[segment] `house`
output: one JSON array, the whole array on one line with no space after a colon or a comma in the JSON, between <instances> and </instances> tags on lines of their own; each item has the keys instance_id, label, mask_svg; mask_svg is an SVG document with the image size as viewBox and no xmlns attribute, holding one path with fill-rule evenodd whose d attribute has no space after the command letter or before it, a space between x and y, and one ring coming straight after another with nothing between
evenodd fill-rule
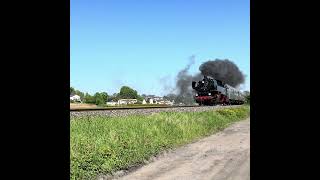
<instances>
[{"instance_id":1,"label":"house","mask_svg":"<svg viewBox=\"0 0 320 180\"><path fill-rule=\"evenodd\" d=\"M119 103L112 101L108 102L105 103L109 106L115 106Z\"/></svg>"},{"instance_id":2,"label":"house","mask_svg":"<svg viewBox=\"0 0 320 180\"><path fill-rule=\"evenodd\" d=\"M154 96L149 96L145 97L145 101L148 102L150 103L148 104L160 104L169 105L173 105L174 103L174 101L171 101L167 100L162 97L156 96L152 95Z\"/></svg>"},{"instance_id":3,"label":"house","mask_svg":"<svg viewBox=\"0 0 320 180\"><path fill-rule=\"evenodd\" d=\"M142 104L147 104L145 99L143 99Z\"/></svg>"},{"instance_id":4,"label":"house","mask_svg":"<svg viewBox=\"0 0 320 180\"><path fill-rule=\"evenodd\" d=\"M163 97L156 96L152 99L154 99L154 101L162 101L163 99Z\"/></svg>"},{"instance_id":5,"label":"house","mask_svg":"<svg viewBox=\"0 0 320 180\"><path fill-rule=\"evenodd\" d=\"M81 99L79 95L73 94L75 95L70 95L70 101L81 102Z\"/></svg>"},{"instance_id":6,"label":"house","mask_svg":"<svg viewBox=\"0 0 320 180\"><path fill-rule=\"evenodd\" d=\"M164 104L172 106L173 104L174 106L174 100L172 101L166 100L165 99Z\"/></svg>"},{"instance_id":7,"label":"house","mask_svg":"<svg viewBox=\"0 0 320 180\"><path fill-rule=\"evenodd\" d=\"M118 105L125 105L130 104L134 104L138 102L137 99L119 99L118 101Z\"/></svg>"},{"instance_id":8,"label":"house","mask_svg":"<svg viewBox=\"0 0 320 180\"><path fill-rule=\"evenodd\" d=\"M171 105L171 107L174 103L174 101L164 100L158 100L158 102L157 100L155 104L169 105Z\"/></svg>"}]
</instances>

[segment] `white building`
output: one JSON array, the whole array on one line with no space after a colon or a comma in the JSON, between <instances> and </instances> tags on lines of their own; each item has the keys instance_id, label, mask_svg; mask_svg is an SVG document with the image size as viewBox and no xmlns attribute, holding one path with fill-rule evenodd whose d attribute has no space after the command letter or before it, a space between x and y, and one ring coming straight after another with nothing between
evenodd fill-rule
<instances>
[{"instance_id":1,"label":"white building","mask_svg":"<svg viewBox=\"0 0 320 180\"><path fill-rule=\"evenodd\" d=\"M174 103L174 101L165 100L163 97L154 97L150 98L150 97L146 99L147 102L148 100L149 104L158 104L169 105L173 105Z\"/></svg>"},{"instance_id":2,"label":"white building","mask_svg":"<svg viewBox=\"0 0 320 180\"><path fill-rule=\"evenodd\" d=\"M82 102L81 101L81 99L79 95L70 95L70 101Z\"/></svg>"},{"instance_id":3,"label":"white building","mask_svg":"<svg viewBox=\"0 0 320 180\"><path fill-rule=\"evenodd\" d=\"M119 103L111 101L110 102L106 102L107 105L110 106L115 106Z\"/></svg>"},{"instance_id":4,"label":"white building","mask_svg":"<svg viewBox=\"0 0 320 180\"><path fill-rule=\"evenodd\" d=\"M156 101L162 101L163 99L163 97L155 96L153 99Z\"/></svg>"},{"instance_id":5,"label":"white building","mask_svg":"<svg viewBox=\"0 0 320 180\"><path fill-rule=\"evenodd\" d=\"M145 99L143 99L142 104L147 104Z\"/></svg>"},{"instance_id":6,"label":"white building","mask_svg":"<svg viewBox=\"0 0 320 180\"><path fill-rule=\"evenodd\" d=\"M170 105L173 105L174 103L174 101L170 102L172 101L166 100L159 100L158 102L157 100L155 104Z\"/></svg>"},{"instance_id":7,"label":"white building","mask_svg":"<svg viewBox=\"0 0 320 180\"><path fill-rule=\"evenodd\" d=\"M165 103L164 104L172 106L173 104L174 106L174 100L172 101L167 100L163 102Z\"/></svg>"},{"instance_id":8,"label":"white building","mask_svg":"<svg viewBox=\"0 0 320 180\"><path fill-rule=\"evenodd\" d=\"M118 105L122 105L133 104L137 103L137 99L119 99L118 101Z\"/></svg>"}]
</instances>

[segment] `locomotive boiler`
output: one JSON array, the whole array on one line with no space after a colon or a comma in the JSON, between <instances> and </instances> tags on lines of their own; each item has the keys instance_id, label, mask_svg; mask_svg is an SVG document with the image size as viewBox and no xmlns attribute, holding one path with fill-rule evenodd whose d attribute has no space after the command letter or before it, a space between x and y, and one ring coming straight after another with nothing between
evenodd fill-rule
<instances>
[{"instance_id":1,"label":"locomotive boiler","mask_svg":"<svg viewBox=\"0 0 320 180\"><path fill-rule=\"evenodd\" d=\"M244 95L239 91L233 87L227 84L226 84L219 80L212 78L213 77L204 76L203 80L202 80L198 82L193 81L192 84L192 88L194 89L195 93L194 98L196 102L200 105L218 105L216 104L228 105L243 104L244 102Z\"/></svg>"}]
</instances>

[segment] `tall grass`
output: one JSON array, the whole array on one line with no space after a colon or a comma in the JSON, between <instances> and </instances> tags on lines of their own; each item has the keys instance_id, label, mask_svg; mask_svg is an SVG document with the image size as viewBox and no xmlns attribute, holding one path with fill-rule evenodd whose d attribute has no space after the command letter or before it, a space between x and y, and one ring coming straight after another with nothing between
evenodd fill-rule
<instances>
[{"instance_id":1,"label":"tall grass","mask_svg":"<svg viewBox=\"0 0 320 180\"><path fill-rule=\"evenodd\" d=\"M226 127L231 123L249 117L249 106L243 106L238 108L222 109L213 111L199 112L164 112L157 114L148 116L138 115L123 117L106 117L80 118L71 120L71 179L91 179L95 177L99 174L107 174L122 169L126 169L134 165L143 163L144 161L166 149L176 147L180 145L185 144L194 140L211 134Z\"/></svg>"}]
</instances>

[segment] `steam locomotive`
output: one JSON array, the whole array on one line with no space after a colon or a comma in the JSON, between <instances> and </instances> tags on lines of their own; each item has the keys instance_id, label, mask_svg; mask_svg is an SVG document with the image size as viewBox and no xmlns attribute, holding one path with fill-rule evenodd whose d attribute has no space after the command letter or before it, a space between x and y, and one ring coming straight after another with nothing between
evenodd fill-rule
<instances>
[{"instance_id":1,"label":"steam locomotive","mask_svg":"<svg viewBox=\"0 0 320 180\"><path fill-rule=\"evenodd\" d=\"M222 82L222 81L212 78L213 77L204 76L203 80L198 82L192 81L192 87L195 91L195 95L194 98L196 102L200 105L218 105L216 104L228 105L243 104L245 99L243 93L242 93L231 86Z\"/></svg>"}]
</instances>

